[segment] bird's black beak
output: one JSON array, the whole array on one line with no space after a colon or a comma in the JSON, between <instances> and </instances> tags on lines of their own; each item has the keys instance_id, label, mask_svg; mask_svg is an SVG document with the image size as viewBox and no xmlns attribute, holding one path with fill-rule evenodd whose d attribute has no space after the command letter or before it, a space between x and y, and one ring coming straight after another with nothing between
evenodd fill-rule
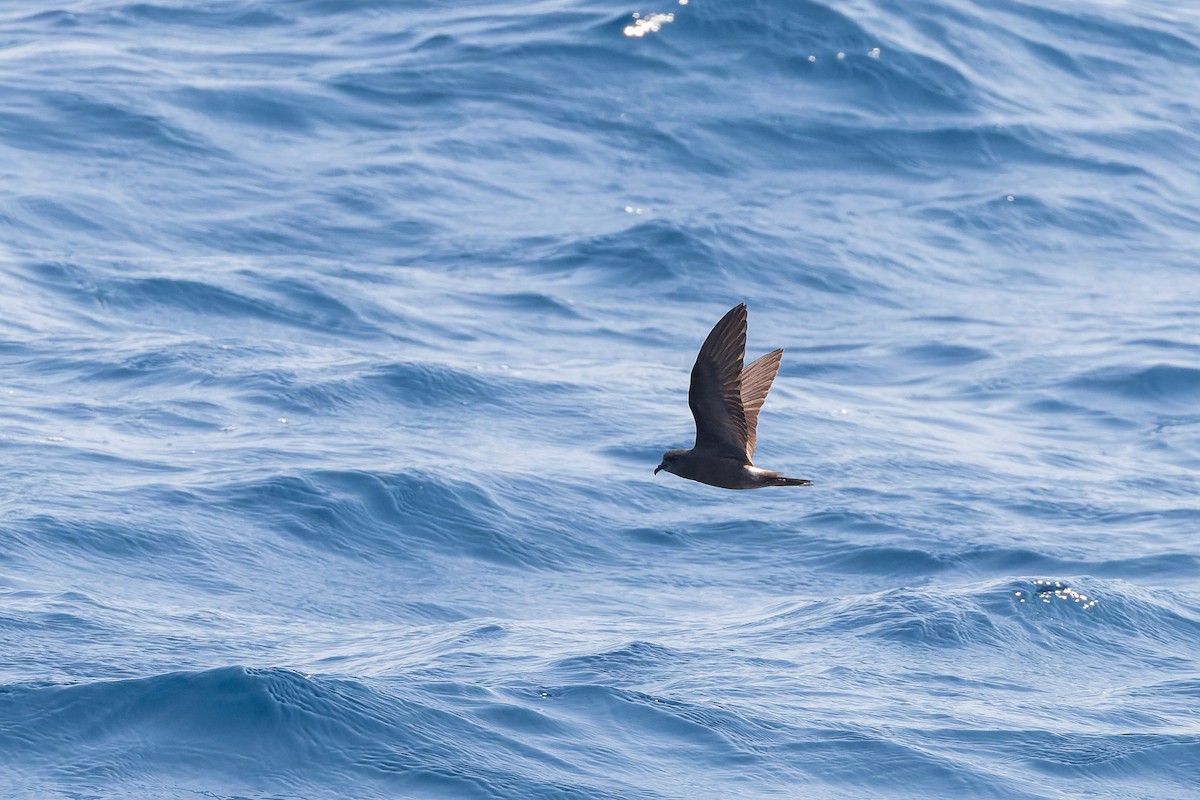
<instances>
[{"instance_id":1,"label":"bird's black beak","mask_svg":"<svg viewBox=\"0 0 1200 800\"><path fill-rule=\"evenodd\" d=\"M657 475L659 471L660 471L664 468L662 464L659 464L654 470L654 474Z\"/></svg>"}]
</instances>

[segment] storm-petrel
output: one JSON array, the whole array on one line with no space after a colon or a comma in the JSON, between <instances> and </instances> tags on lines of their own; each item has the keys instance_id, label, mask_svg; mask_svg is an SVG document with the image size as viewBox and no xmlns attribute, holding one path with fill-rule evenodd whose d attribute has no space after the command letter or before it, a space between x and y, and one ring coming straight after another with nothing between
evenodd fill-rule
<instances>
[{"instance_id":1,"label":"storm-petrel","mask_svg":"<svg viewBox=\"0 0 1200 800\"><path fill-rule=\"evenodd\" d=\"M744 303L733 308L716 324L702 345L691 373L689 404L696 424L696 440L693 448L667 451L655 471L665 470L681 477L728 489L752 489L770 486L810 486L812 481L785 477L776 472L755 467L752 462L755 446L758 415L779 367L783 351L777 348L743 368L747 326L747 309Z\"/></svg>"}]
</instances>

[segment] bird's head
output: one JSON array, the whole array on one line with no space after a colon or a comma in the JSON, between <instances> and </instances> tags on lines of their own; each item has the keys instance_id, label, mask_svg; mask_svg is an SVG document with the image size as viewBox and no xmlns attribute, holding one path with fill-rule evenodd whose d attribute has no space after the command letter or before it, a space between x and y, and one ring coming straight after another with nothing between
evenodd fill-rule
<instances>
[{"instance_id":1,"label":"bird's head","mask_svg":"<svg viewBox=\"0 0 1200 800\"><path fill-rule=\"evenodd\" d=\"M664 453L661 463L655 468L654 473L655 474L662 470L677 474L675 469L681 458L690 451L684 450L671 450Z\"/></svg>"}]
</instances>

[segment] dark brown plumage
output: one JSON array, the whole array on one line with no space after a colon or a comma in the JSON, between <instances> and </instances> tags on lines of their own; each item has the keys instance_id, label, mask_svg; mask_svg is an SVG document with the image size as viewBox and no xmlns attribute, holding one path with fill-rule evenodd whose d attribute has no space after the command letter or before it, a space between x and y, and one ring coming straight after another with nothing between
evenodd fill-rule
<instances>
[{"instance_id":1,"label":"dark brown plumage","mask_svg":"<svg viewBox=\"0 0 1200 800\"><path fill-rule=\"evenodd\" d=\"M782 348L770 352L743 368L747 326L746 304L740 304L728 312L714 327L701 347L691 374L689 404L696 424L696 442L691 450L669 450L655 471L664 470L685 478L728 489L747 489L781 485L799 486L812 484L807 480L790 478L753 466L758 416L781 362Z\"/></svg>"}]
</instances>

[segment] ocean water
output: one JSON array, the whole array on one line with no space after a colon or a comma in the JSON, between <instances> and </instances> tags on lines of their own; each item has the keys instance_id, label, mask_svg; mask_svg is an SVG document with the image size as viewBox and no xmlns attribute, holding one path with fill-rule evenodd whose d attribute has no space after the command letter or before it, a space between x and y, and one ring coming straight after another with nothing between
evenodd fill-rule
<instances>
[{"instance_id":1,"label":"ocean water","mask_svg":"<svg viewBox=\"0 0 1200 800\"><path fill-rule=\"evenodd\" d=\"M1190 0L871 0L428 2L421 0L5 0L0 11L0 796L7 798L1006 798L1196 798L1200 793L1200 7ZM749 303L749 357L783 346L784 364L760 418L758 464L815 482L811 488L726 492L652 472L663 450L690 445L687 375L704 334L730 306Z\"/></svg>"}]
</instances>

